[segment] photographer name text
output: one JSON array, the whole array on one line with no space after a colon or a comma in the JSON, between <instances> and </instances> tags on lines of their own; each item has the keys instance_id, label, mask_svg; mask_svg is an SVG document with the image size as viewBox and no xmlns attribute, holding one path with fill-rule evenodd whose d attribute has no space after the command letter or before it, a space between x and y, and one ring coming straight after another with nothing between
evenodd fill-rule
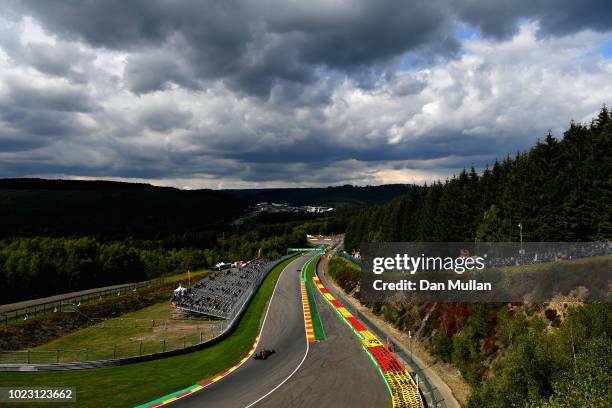
<instances>
[{"instance_id":1,"label":"photographer name text","mask_svg":"<svg viewBox=\"0 0 612 408\"><path fill-rule=\"evenodd\" d=\"M415 281L411 280L401 280L397 282L387 282L380 280L373 280L373 289L377 291L473 291L492 291L492 284L489 282L480 282L476 280L460 281L462 280L449 280L446 282L432 282L425 279L420 279Z\"/></svg>"}]
</instances>

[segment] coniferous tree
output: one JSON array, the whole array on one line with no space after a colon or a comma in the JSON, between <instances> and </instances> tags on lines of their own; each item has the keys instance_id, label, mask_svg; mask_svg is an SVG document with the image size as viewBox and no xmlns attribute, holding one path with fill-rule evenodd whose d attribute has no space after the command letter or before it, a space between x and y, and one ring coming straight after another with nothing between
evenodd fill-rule
<instances>
[{"instance_id":1,"label":"coniferous tree","mask_svg":"<svg viewBox=\"0 0 612 408\"><path fill-rule=\"evenodd\" d=\"M359 243L373 239L380 241L482 241L490 240L517 241L519 237L519 222L523 227L523 238L527 241L567 241L604 240L612 238L612 114L605 105L589 126L572 122L561 140L556 140L551 131L529 151L493 164L490 170L487 166L479 176L473 166L443 183L437 182L399 198L388 204L364 209L348 224L345 242L347 248L357 248Z\"/></svg>"}]
</instances>

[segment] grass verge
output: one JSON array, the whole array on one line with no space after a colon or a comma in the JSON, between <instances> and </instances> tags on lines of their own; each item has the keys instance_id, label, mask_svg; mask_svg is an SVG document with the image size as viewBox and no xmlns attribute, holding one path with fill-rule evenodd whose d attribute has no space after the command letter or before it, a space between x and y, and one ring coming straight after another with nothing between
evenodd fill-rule
<instances>
[{"instance_id":1,"label":"grass verge","mask_svg":"<svg viewBox=\"0 0 612 408\"><path fill-rule=\"evenodd\" d=\"M120 296L109 296L99 299L93 299L87 302L83 302L80 306L71 308L72 312L62 311L62 307L55 312L51 310L41 313L26 320L19 319L7 325L0 324L0 349L5 351L12 350L16 351L30 349L47 344L52 341L61 338L107 319L116 318L127 313L137 311L161 302L167 302L178 280L185 274L175 276L168 282L148 288L126 292ZM26 354L22 351L15 353L0 353L0 363L26 363L22 357ZM32 355L32 363L48 363L56 359L55 355L37 352ZM72 356L67 354L60 356L60 362ZM201 277L209 271L202 271L197 276ZM109 358L109 354L98 358ZM77 359L83 359L87 356L83 355ZM95 358L93 354L90 358Z\"/></svg>"},{"instance_id":2,"label":"grass verge","mask_svg":"<svg viewBox=\"0 0 612 408\"><path fill-rule=\"evenodd\" d=\"M46 372L34 373L12 372L0 372L0 385L4 387L14 386L19 387L76 387L77 402L64 404L54 402L53 407L126 407L140 404L189 386L196 382L209 377L237 363L250 349L259 330L263 314L276 282L285 266L296 258L291 258L278 265L265 279L233 334L222 342L204 350L175 357L125 366L67 372ZM34 407L39 405L21 403L12 405L18 407Z\"/></svg>"},{"instance_id":3,"label":"grass verge","mask_svg":"<svg viewBox=\"0 0 612 408\"><path fill-rule=\"evenodd\" d=\"M202 319L189 319L173 318L174 311L167 298L164 301L120 316L77 331L30 350L30 362L37 363L71 362L89 360L120 358L137 356L141 353L148 354L190 346L200 342L200 335L203 340L211 338L219 333L222 327L214 321ZM23 352L21 352L14 362L23 362Z\"/></svg>"},{"instance_id":4,"label":"grass verge","mask_svg":"<svg viewBox=\"0 0 612 408\"><path fill-rule=\"evenodd\" d=\"M318 255L310 260L305 267L303 276L305 283L308 299L313 327L314 335L316 340L321 341L326 338L322 322L315 299L314 295L312 278L315 276L316 268L320 255Z\"/></svg>"}]
</instances>

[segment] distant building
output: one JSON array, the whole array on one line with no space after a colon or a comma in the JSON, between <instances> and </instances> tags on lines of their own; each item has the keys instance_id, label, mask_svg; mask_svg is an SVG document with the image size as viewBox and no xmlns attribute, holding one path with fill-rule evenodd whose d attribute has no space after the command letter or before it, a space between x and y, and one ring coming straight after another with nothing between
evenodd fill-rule
<instances>
[{"instance_id":1,"label":"distant building","mask_svg":"<svg viewBox=\"0 0 612 408\"><path fill-rule=\"evenodd\" d=\"M330 207L310 206L306 206L306 211L310 213L322 213L326 212L331 211L334 209Z\"/></svg>"},{"instance_id":2,"label":"distant building","mask_svg":"<svg viewBox=\"0 0 612 408\"><path fill-rule=\"evenodd\" d=\"M220 262L215 265L215 269L220 270L227 269L231 267L232 265L228 263L222 262Z\"/></svg>"},{"instance_id":3,"label":"distant building","mask_svg":"<svg viewBox=\"0 0 612 408\"><path fill-rule=\"evenodd\" d=\"M256 213L303 213L322 213L334 210L330 207L314 206L293 206L286 204L282 203L278 203L260 202L250 208Z\"/></svg>"}]
</instances>

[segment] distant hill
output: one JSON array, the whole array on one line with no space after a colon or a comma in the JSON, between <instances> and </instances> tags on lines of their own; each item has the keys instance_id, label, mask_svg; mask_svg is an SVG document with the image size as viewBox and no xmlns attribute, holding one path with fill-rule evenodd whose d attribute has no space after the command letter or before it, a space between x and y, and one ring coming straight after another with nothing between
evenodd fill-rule
<instances>
[{"instance_id":1,"label":"distant hill","mask_svg":"<svg viewBox=\"0 0 612 408\"><path fill-rule=\"evenodd\" d=\"M264 201L288 203L294 205L319 205L340 208L353 208L388 202L393 198L415 190L416 186L399 184L378 186L355 187L350 185L324 188L298 188L223 190L182 190L170 187L158 187L147 184L106 181L24 179L0 179L0 237L23 236L94 236L111 239L122 239L128 237L147 239L157 239L172 235L179 236L186 231L202 231L212 234L215 225L223 224L241 215L251 203Z\"/></svg>"},{"instance_id":2,"label":"distant hill","mask_svg":"<svg viewBox=\"0 0 612 408\"><path fill-rule=\"evenodd\" d=\"M406 194L419 188L418 186L403 184L390 184L388 185L360 187L349 185L321 188L282 188L260 189L237 189L221 190L224 192L247 200L251 203L264 202L272 202L285 203L293 205L314 205L327 206L339 208L358 207L374 204L380 204L385 203L398 196Z\"/></svg>"},{"instance_id":3,"label":"distant hill","mask_svg":"<svg viewBox=\"0 0 612 408\"><path fill-rule=\"evenodd\" d=\"M146 184L100 181L49 180L41 179L0 179L0 236L29 235L75 235L154 238L229 220L242 212L247 206L247 202L239 197L212 190L182 190L166 187L157 187Z\"/></svg>"}]
</instances>

